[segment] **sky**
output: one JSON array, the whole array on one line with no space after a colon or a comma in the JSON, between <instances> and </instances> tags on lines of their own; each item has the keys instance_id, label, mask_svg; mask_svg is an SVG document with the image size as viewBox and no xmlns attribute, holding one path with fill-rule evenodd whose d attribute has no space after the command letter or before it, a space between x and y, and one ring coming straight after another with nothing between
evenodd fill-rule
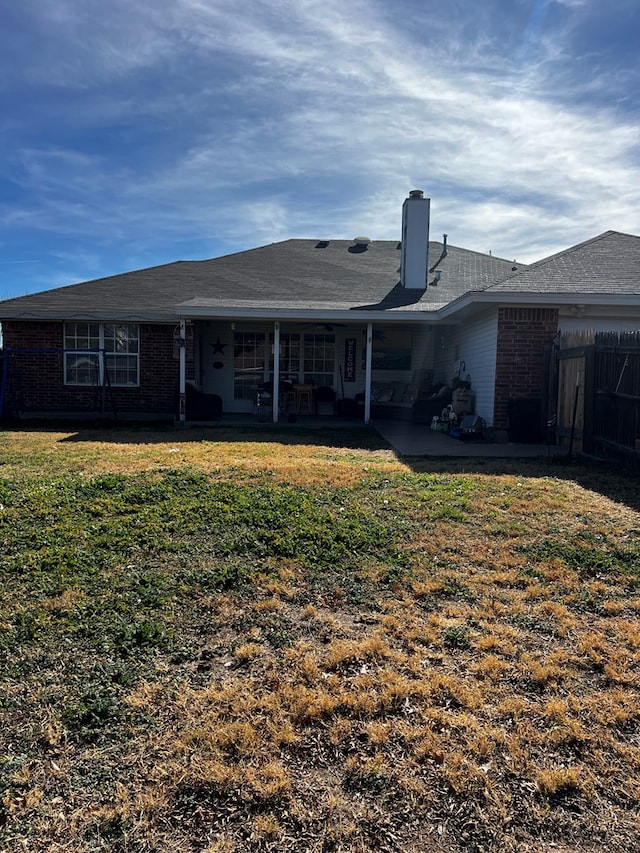
<instances>
[{"instance_id":1,"label":"sky","mask_svg":"<svg viewBox=\"0 0 640 853\"><path fill-rule=\"evenodd\" d=\"M431 237L519 262L532 262L611 229L640 235L640 2L633 0L321 0L0 0L0 299L177 260L214 257L294 237L396 239L400 237L402 202L412 188L431 198Z\"/></svg>"}]
</instances>

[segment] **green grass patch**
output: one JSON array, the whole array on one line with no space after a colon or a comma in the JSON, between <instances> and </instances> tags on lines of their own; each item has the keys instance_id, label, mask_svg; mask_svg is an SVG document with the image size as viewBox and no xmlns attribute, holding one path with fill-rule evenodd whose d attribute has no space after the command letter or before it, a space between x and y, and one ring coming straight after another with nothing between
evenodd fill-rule
<instances>
[{"instance_id":1,"label":"green grass patch","mask_svg":"<svg viewBox=\"0 0 640 853\"><path fill-rule=\"evenodd\" d=\"M109 434L19 436L22 453L11 451L0 469L0 758L0 837L9 849L202 850L230 853L253 849L301 853L315 844L325 850L472 851L501 848L517 853L532 843L598 845L615 853L627 852L637 840L640 641L638 517L631 488L608 477L602 487L556 478L540 463L504 468L507 463L415 460L413 470L379 447L371 432L312 446L306 433L257 430L249 437L214 429L194 441L192 432L119 430Z\"/></svg>"},{"instance_id":2,"label":"green grass patch","mask_svg":"<svg viewBox=\"0 0 640 853\"><path fill-rule=\"evenodd\" d=\"M635 543L626 548L615 546L599 538L581 536L573 541L558 537L543 539L532 544L518 545L517 549L520 553L533 558L539 563L556 559L562 560L568 568L576 571L583 580L591 579L599 576L617 574L640 578L640 549Z\"/></svg>"}]
</instances>

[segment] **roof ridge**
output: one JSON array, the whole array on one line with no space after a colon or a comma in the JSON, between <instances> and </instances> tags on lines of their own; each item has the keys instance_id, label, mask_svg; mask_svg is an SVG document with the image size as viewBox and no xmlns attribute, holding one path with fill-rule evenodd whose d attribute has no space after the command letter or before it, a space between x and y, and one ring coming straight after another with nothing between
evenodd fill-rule
<instances>
[{"instance_id":1,"label":"roof ridge","mask_svg":"<svg viewBox=\"0 0 640 853\"><path fill-rule=\"evenodd\" d=\"M535 261L521 269L514 271L512 275L508 275L486 286L483 290L489 290L507 281L518 277L528 272L534 272L542 268L547 264L560 258L581 250L590 245L615 235L640 239L637 235L627 234L610 229L588 239Z\"/></svg>"},{"instance_id":2,"label":"roof ridge","mask_svg":"<svg viewBox=\"0 0 640 853\"><path fill-rule=\"evenodd\" d=\"M622 236L635 236L633 235L624 235L620 232L615 231L610 229L595 236L548 256L546 256L530 264L530 268L538 268L551 261L574 252L580 250L589 245L596 243L613 235L618 234Z\"/></svg>"},{"instance_id":3,"label":"roof ridge","mask_svg":"<svg viewBox=\"0 0 640 853\"><path fill-rule=\"evenodd\" d=\"M447 242L447 248L468 254L478 256L495 261L507 263L514 263L514 259L506 258L486 252L481 251L458 246ZM434 240L429 242L434 242L442 244L442 241Z\"/></svg>"}]
</instances>

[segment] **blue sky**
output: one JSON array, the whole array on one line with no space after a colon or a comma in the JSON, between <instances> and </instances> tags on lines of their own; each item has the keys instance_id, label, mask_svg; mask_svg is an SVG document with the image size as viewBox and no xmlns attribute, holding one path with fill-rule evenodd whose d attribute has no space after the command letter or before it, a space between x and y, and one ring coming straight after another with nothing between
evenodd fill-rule
<instances>
[{"instance_id":1,"label":"blue sky","mask_svg":"<svg viewBox=\"0 0 640 853\"><path fill-rule=\"evenodd\" d=\"M0 0L0 299L178 259L211 257L291 237L399 239L401 203L413 187L432 197L432 237L447 233L451 244L529 262L610 229L640 234L640 64L637 59L640 6L636 0L381 0L123 0Z\"/></svg>"}]
</instances>

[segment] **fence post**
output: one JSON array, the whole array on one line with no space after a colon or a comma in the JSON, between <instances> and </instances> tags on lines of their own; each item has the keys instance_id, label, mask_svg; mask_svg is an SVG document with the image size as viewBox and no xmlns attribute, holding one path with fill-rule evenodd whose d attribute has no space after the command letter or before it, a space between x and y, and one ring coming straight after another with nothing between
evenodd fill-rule
<instances>
[{"instance_id":1,"label":"fence post","mask_svg":"<svg viewBox=\"0 0 640 853\"><path fill-rule=\"evenodd\" d=\"M585 347L584 356L584 367L583 384L584 392L583 403L584 407L583 420L583 431L582 448L584 453L593 453L594 449L594 438L593 434L594 424L595 388L595 345Z\"/></svg>"}]
</instances>

